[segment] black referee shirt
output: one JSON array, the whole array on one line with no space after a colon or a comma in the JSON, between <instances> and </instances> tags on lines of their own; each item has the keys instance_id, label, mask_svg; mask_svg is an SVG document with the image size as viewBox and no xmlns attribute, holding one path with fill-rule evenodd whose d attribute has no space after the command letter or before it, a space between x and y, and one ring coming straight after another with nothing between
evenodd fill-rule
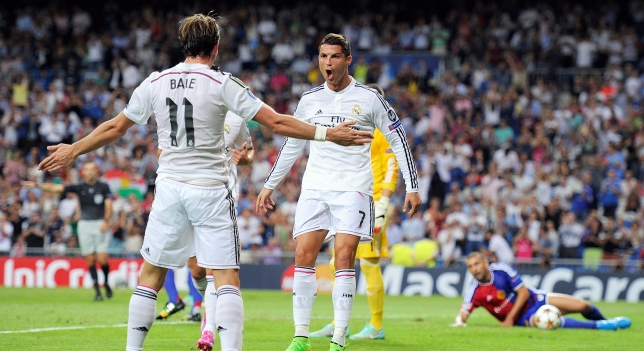
<instances>
[{"instance_id":1,"label":"black referee shirt","mask_svg":"<svg viewBox=\"0 0 644 351\"><path fill-rule=\"evenodd\" d=\"M92 185L82 182L82 183L65 186L65 192L72 192L78 194L80 204L81 214L80 219L87 220L93 220L104 219L105 213L105 199L113 197L109 187L106 183L97 182Z\"/></svg>"}]
</instances>

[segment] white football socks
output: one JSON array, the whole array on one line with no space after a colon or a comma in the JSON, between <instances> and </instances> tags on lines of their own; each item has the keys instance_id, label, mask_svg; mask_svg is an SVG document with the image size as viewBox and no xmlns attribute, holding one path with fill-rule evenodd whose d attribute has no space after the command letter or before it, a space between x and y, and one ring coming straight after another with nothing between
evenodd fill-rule
<instances>
[{"instance_id":1,"label":"white football socks","mask_svg":"<svg viewBox=\"0 0 644 351\"><path fill-rule=\"evenodd\" d=\"M208 330L215 333L215 321L217 302L217 293L214 284L214 279L212 275L209 275L206 277L208 282L204 297L205 307L205 314L204 318L206 319L204 330Z\"/></svg>"},{"instance_id":2,"label":"white football socks","mask_svg":"<svg viewBox=\"0 0 644 351\"><path fill-rule=\"evenodd\" d=\"M296 266L294 274L293 289L292 300L293 298L293 312L295 328L295 336L308 337L309 333L310 318L312 309L317 293L315 268L308 267Z\"/></svg>"},{"instance_id":3,"label":"white football socks","mask_svg":"<svg viewBox=\"0 0 644 351\"><path fill-rule=\"evenodd\" d=\"M244 313L242 297L239 288L231 285L225 285L217 288L217 305L214 317L214 321L220 336L221 351L240 351L242 346Z\"/></svg>"},{"instance_id":4,"label":"white football socks","mask_svg":"<svg viewBox=\"0 0 644 351\"><path fill-rule=\"evenodd\" d=\"M332 299L334 307L334 312L335 328L332 340L335 343L341 346L345 346L346 340L346 332L349 322L353 303L356 290L355 271L354 269L344 269L335 271L335 281L332 292Z\"/></svg>"},{"instance_id":5,"label":"white football socks","mask_svg":"<svg viewBox=\"0 0 644 351\"><path fill-rule=\"evenodd\" d=\"M139 285L133 293L130 300L129 309L126 351L141 351L146 337L153 323L156 312L156 308L157 292L149 287Z\"/></svg>"},{"instance_id":6,"label":"white football socks","mask_svg":"<svg viewBox=\"0 0 644 351\"><path fill-rule=\"evenodd\" d=\"M202 296L203 298L205 295L205 290L206 292L208 282L207 277L202 278L204 279L198 280L197 280L193 277L191 277L193 284L195 288Z\"/></svg>"}]
</instances>

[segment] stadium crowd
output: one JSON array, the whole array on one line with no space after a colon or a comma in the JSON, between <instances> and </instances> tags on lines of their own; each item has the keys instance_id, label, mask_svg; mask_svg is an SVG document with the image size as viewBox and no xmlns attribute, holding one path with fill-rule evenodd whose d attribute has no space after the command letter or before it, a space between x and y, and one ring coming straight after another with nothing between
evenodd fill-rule
<instances>
[{"instance_id":1,"label":"stadium crowd","mask_svg":"<svg viewBox=\"0 0 644 351\"><path fill-rule=\"evenodd\" d=\"M517 263L536 260L546 267L552 258L594 257L615 260L617 270L629 259L642 261L644 173L644 4L635 1L626 5L610 0L598 8L561 4L507 9L478 2L473 8L409 20L397 16L393 6L388 16L370 11L345 17L324 5L302 5L280 9L268 5L222 10L223 35L218 64L244 81L256 95L280 112L292 114L302 93L323 82L316 61L318 41L328 32L341 32L351 41L356 59L350 69L358 82L379 84L386 90L386 99L397 110L414 151L422 183L423 212L408 220L400 214L405 191L402 185L395 194L387 234L394 261L404 265L432 266L437 259L447 265L473 250L486 249L502 261ZM74 223L76 200L71 193L60 198L20 186L20 180L71 183L79 181L78 168L85 161L95 162L104 173L115 169L127 174L128 182L147 185L147 191L133 192L124 185L114 189L111 253L138 255L152 202L157 154L154 119L146 126L138 126L115 144L80 158L75 168L44 174L36 169L48 146L76 141L125 108L133 88L152 71L166 69L183 58L177 45L177 23L185 13L149 8L126 10L113 2L106 2L99 18L80 8L19 9L12 15L1 15L0 32L0 251L20 256L35 248L52 255L62 255L77 245ZM253 262L280 262L276 257L295 248L290 232L307 155L302 155L276 193L278 210L262 216L253 212L255 199L278 154L284 138L250 122L257 158L251 167L240 167L239 231L242 247L250 251ZM454 64L444 70L429 70L422 60L416 65L405 64L395 73L381 60L360 58L364 54L387 55L403 51L438 56Z\"/></svg>"}]
</instances>

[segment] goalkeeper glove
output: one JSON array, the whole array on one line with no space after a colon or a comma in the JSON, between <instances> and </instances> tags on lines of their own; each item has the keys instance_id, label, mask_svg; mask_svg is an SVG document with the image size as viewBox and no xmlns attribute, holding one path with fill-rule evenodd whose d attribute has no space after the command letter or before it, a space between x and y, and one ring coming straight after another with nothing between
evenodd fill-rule
<instances>
[{"instance_id":1,"label":"goalkeeper glove","mask_svg":"<svg viewBox=\"0 0 644 351\"><path fill-rule=\"evenodd\" d=\"M390 202L390 198L386 196L382 196L375 205L375 224L374 233L379 233L384 225L386 224L386 216L388 207Z\"/></svg>"}]
</instances>

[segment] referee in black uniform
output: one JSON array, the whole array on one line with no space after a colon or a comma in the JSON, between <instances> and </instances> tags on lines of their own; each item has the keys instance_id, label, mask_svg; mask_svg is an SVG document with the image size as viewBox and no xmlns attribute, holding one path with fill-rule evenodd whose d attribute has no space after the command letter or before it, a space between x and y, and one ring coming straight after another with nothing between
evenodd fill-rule
<instances>
[{"instance_id":1,"label":"referee in black uniform","mask_svg":"<svg viewBox=\"0 0 644 351\"><path fill-rule=\"evenodd\" d=\"M96 293L93 301L102 301L103 298L99 289L96 260L100 265L105 277L105 293L108 298L112 298L112 291L108 284L109 264L108 265L109 228L112 215L112 196L108 184L98 181L98 167L93 162L87 162L82 167L82 182L66 186L59 184L37 184L33 182L23 182L22 185L28 187L37 187L46 192L58 193L69 192L77 193L79 199L80 217L78 224L78 239L81 253L86 259L93 282Z\"/></svg>"}]
</instances>

